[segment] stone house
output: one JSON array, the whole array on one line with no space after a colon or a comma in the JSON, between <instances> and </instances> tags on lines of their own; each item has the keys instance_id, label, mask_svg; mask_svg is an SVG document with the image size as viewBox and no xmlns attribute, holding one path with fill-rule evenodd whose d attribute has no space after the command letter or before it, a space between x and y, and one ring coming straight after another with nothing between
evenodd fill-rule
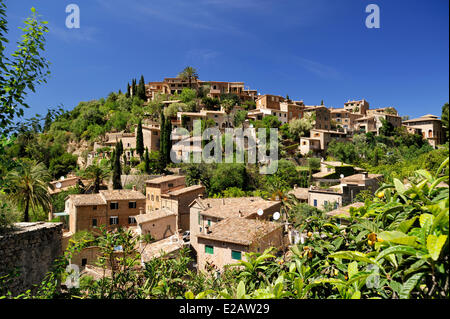
<instances>
[{"instance_id":1,"label":"stone house","mask_svg":"<svg viewBox=\"0 0 450 319\"><path fill-rule=\"evenodd\" d=\"M155 241L161 240L177 234L178 234L177 213L165 208L160 209L135 216L137 224L137 233L143 235L150 234Z\"/></svg>"},{"instance_id":2,"label":"stone house","mask_svg":"<svg viewBox=\"0 0 450 319\"><path fill-rule=\"evenodd\" d=\"M135 216L139 214L145 207L145 196L140 192L133 190L120 189L122 190L102 190L97 194L80 194L70 195L66 198L65 205L65 211L69 216L69 231L73 234L81 230L92 230L101 225L105 225L109 228L135 226L136 224Z\"/></svg>"},{"instance_id":3,"label":"stone house","mask_svg":"<svg viewBox=\"0 0 450 319\"><path fill-rule=\"evenodd\" d=\"M280 212L281 204L279 201L268 201L258 197L217 198L207 198L205 199L201 196L197 198L189 205L190 209L190 239L192 247L197 251L197 240L196 236L199 234L206 234L208 230L226 218L233 217L239 217L241 216L245 218L256 219L256 218L270 220L275 212ZM264 212L261 216L257 215L259 208Z\"/></svg>"},{"instance_id":4,"label":"stone house","mask_svg":"<svg viewBox=\"0 0 450 319\"><path fill-rule=\"evenodd\" d=\"M419 118L403 121L403 125L404 125L409 129L415 129L418 133L422 134L423 138L427 140L431 146L436 147L441 144L445 143L445 133L442 124L441 120L435 115L428 114Z\"/></svg>"},{"instance_id":5,"label":"stone house","mask_svg":"<svg viewBox=\"0 0 450 319\"><path fill-rule=\"evenodd\" d=\"M198 270L204 270L210 267L219 272L223 270L226 265L236 263L240 260L246 260L244 253L253 252L262 253L266 248L273 247L280 249L284 247L285 243L282 224L263 220L251 219L243 217L228 217L210 228L206 233L197 234L198 245L197 254L197 264Z\"/></svg>"},{"instance_id":6,"label":"stone house","mask_svg":"<svg viewBox=\"0 0 450 319\"><path fill-rule=\"evenodd\" d=\"M161 208L161 202L162 200L161 195L166 193L180 189L185 187L185 176L175 175L169 175L151 179L146 181L146 212Z\"/></svg>"}]
</instances>

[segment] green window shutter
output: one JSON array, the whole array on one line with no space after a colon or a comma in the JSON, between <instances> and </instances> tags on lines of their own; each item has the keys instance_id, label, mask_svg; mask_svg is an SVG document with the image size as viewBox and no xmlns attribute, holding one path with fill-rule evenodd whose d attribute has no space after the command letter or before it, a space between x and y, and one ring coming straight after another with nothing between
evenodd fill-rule
<instances>
[{"instance_id":1,"label":"green window shutter","mask_svg":"<svg viewBox=\"0 0 450 319\"><path fill-rule=\"evenodd\" d=\"M208 226L211 226L211 220L208 220Z\"/></svg>"},{"instance_id":2,"label":"green window shutter","mask_svg":"<svg viewBox=\"0 0 450 319\"><path fill-rule=\"evenodd\" d=\"M241 260L242 258L241 253L240 251L236 251L232 250L231 253L232 260L233 259L237 260Z\"/></svg>"},{"instance_id":3,"label":"green window shutter","mask_svg":"<svg viewBox=\"0 0 450 319\"><path fill-rule=\"evenodd\" d=\"M205 245L205 253L210 254L214 254L214 248L213 246Z\"/></svg>"}]
</instances>

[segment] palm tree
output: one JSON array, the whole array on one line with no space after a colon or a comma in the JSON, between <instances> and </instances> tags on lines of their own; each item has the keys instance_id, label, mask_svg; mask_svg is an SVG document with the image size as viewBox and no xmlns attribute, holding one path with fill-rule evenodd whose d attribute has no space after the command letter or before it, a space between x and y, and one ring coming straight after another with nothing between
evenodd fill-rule
<instances>
[{"instance_id":1,"label":"palm tree","mask_svg":"<svg viewBox=\"0 0 450 319\"><path fill-rule=\"evenodd\" d=\"M182 72L178 74L178 77L185 80L189 80L189 88L192 88L192 79L198 80L199 76L196 69L190 66L187 66Z\"/></svg>"},{"instance_id":2,"label":"palm tree","mask_svg":"<svg viewBox=\"0 0 450 319\"><path fill-rule=\"evenodd\" d=\"M24 209L24 222L30 222L29 213L30 207L33 211L41 206L44 210L49 210L51 205L51 199L48 190L48 182L50 179L50 175L43 163L36 163L36 161L27 160L22 162L16 170L11 172L7 176L7 182L9 186L9 190L8 199L14 204Z\"/></svg>"},{"instance_id":3,"label":"palm tree","mask_svg":"<svg viewBox=\"0 0 450 319\"><path fill-rule=\"evenodd\" d=\"M95 193L99 193L100 187L100 186L105 178L106 180L110 175L111 171L107 166L97 163L87 167L85 171L83 172L82 176L85 178L90 180L90 183L88 184L88 188L91 188L93 185L93 192Z\"/></svg>"}]
</instances>

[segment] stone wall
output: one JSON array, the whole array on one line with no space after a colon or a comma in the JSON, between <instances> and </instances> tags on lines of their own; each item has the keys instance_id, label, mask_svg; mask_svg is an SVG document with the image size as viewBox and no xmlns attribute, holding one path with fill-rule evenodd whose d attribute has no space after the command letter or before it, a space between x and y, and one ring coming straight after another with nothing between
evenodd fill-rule
<instances>
[{"instance_id":1,"label":"stone wall","mask_svg":"<svg viewBox=\"0 0 450 319\"><path fill-rule=\"evenodd\" d=\"M0 291L5 290L10 291L13 295L17 295L29 289L33 289L33 285L39 284L50 269L54 260L62 254L62 223L35 222L37 223L19 223L15 224L16 229L14 231L0 235L0 277L5 275L16 269L20 272L18 275L5 284L0 282Z\"/></svg>"}]
</instances>

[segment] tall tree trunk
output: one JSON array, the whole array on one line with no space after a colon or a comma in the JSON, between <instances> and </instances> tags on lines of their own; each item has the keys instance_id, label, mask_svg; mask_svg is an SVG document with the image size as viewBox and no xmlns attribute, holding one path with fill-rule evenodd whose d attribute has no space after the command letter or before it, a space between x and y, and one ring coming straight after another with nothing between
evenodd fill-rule
<instances>
[{"instance_id":1,"label":"tall tree trunk","mask_svg":"<svg viewBox=\"0 0 450 319\"><path fill-rule=\"evenodd\" d=\"M26 205L24 213L24 222L29 222L29 199L26 200Z\"/></svg>"}]
</instances>

